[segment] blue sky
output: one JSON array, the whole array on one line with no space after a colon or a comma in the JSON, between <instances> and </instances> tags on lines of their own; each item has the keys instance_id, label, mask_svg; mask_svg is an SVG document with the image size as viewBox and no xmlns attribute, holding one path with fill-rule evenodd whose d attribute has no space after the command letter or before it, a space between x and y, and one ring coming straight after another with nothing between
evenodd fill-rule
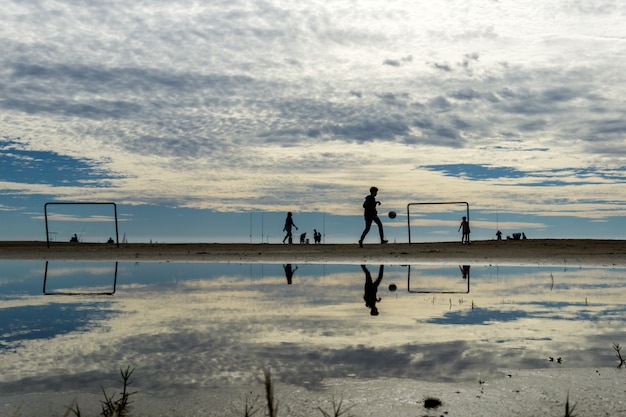
<instances>
[{"instance_id":1,"label":"blue sky","mask_svg":"<svg viewBox=\"0 0 626 417\"><path fill-rule=\"evenodd\" d=\"M473 239L492 239L498 227L505 235L523 231L530 237L622 238L626 228L625 153L626 4L618 1L361 1L290 2L278 1L97 1L0 0L0 240L45 239L43 204L52 201L112 201L117 204L121 231L131 241L281 241L285 211L292 211L302 231L324 230L326 242L356 242L363 226L361 204L371 185L380 187L381 213L394 210L404 214L385 223L390 241L407 241L406 204L412 202L466 201L470 203ZM87 211L58 214L54 232L62 241L78 231L85 240L100 241L110 235L108 213ZM456 228L463 211L451 205L441 213L421 213L412 221L420 240L461 240Z\"/></svg>"}]
</instances>

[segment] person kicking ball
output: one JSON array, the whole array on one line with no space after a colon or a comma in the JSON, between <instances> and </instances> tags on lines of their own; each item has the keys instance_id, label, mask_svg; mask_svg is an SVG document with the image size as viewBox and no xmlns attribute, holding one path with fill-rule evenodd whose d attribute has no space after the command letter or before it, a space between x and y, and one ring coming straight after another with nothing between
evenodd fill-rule
<instances>
[{"instance_id":1,"label":"person kicking ball","mask_svg":"<svg viewBox=\"0 0 626 417\"><path fill-rule=\"evenodd\" d=\"M359 241L359 245L362 249L363 245L363 241L365 237L368 233L371 227L372 222L376 223L378 226L381 243L382 244L389 242L384 239L384 235L383 226L381 221L378 216L376 206L381 204L376 198L378 191L378 187L370 187L370 195L366 196L363 204L364 212L364 217L366 226L363 232Z\"/></svg>"}]
</instances>

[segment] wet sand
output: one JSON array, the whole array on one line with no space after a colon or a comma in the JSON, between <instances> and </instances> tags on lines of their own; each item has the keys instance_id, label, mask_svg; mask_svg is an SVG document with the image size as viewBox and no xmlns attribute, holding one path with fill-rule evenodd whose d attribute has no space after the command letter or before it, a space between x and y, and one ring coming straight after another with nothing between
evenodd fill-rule
<instances>
[{"instance_id":1,"label":"wet sand","mask_svg":"<svg viewBox=\"0 0 626 417\"><path fill-rule=\"evenodd\" d=\"M186 262L269 263L363 263L412 264L427 263L518 265L556 265L626 267L626 240L558 239L531 239L515 241L476 241L469 245L453 242L406 244L365 244L362 249L356 244L228 244L210 243L152 244L105 244L52 242L49 248L45 242L0 242L0 259L27 260L100 260L129 261Z\"/></svg>"}]
</instances>

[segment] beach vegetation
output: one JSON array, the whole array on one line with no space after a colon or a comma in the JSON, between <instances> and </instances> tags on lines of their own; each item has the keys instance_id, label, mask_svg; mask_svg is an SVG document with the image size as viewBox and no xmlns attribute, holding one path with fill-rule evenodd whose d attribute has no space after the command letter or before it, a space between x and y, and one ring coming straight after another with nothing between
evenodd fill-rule
<instances>
[{"instance_id":1,"label":"beach vegetation","mask_svg":"<svg viewBox=\"0 0 626 417\"><path fill-rule=\"evenodd\" d=\"M244 411L244 417L251 417L255 415L260 409L261 408L256 407L256 402L258 401L259 397L258 395L252 402L250 402L247 397L246 399Z\"/></svg>"},{"instance_id":2,"label":"beach vegetation","mask_svg":"<svg viewBox=\"0 0 626 417\"><path fill-rule=\"evenodd\" d=\"M271 374L271 370L268 366L263 369L263 382L265 389L266 400L267 406L267 417L278 417L278 402L274 396L274 387Z\"/></svg>"},{"instance_id":3,"label":"beach vegetation","mask_svg":"<svg viewBox=\"0 0 626 417\"><path fill-rule=\"evenodd\" d=\"M333 408L332 413L329 413L318 406L318 410L321 412L324 417L339 417L348 412L348 411L355 406L353 405L343 408L343 397L338 402L333 396L332 403Z\"/></svg>"},{"instance_id":4,"label":"beach vegetation","mask_svg":"<svg viewBox=\"0 0 626 417\"><path fill-rule=\"evenodd\" d=\"M626 361L621 355L621 347L618 343L614 343L613 345L613 349L614 349L616 353L616 357L617 357L619 361L618 368L621 368L626 365L625 361Z\"/></svg>"},{"instance_id":5,"label":"beach vegetation","mask_svg":"<svg viewBox=\"0 0 626 417\"><path fill-rule=\"evenodd\" d=\"M424 398L424 407L430 409L437 408L442 405L442 404L441 400L435 397L428 396Z\"/></svg>"},{"instance_id":6,"label":"beach vegetation","mask_svg":"<svg viewBox=\"0 0 626 417\"><path fill-rule=\"evenodd\" d=\"M128 366L126 369L120 369L120 371L122 382L122 391L120 394L119 398L115 399L115 394L108 395L104 387L101 387L104 395L104 400L101 401L102 417L123 417L127 415L130 407L130 396L136 393L138 391L130 392L129 388L132 383L130 379L135 369ZM76 401L73 406L67 409L77 417L81 417L80 407Z\"/></svg>"},{"instance_id":7,"label":"beach vegetation","mask_svg":"<svg viewBox=\"0 0 626 417\"><path fill-rule=\"evenodd\" d=\"M576 404L574 404L570 406L569 399L569 392L566 398L565 409L565 417L575 417L574 410L576 406Z\"/></svg>"}]
</instances>

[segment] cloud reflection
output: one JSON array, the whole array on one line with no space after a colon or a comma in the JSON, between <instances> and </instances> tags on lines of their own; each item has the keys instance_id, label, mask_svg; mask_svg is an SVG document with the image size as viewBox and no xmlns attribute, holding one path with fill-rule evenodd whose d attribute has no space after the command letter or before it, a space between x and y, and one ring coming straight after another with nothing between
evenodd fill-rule
<instances>
[{"instance_id":1,"label":"cloud reflection","mask_svg":"<svg viewBox=\"0 0 626 417\"><path fill-rule=\"evenodd\" d=\"M558 365L548 362L548 356L563 357L563 366L612 366L611 343L618 341L624 326L622 270L472 266L472 289L470 294L409 293L408 266L387 265L377 295L380 314L372 317L363 307L364 275L359 265L300 265L288 285L282 264L254 265L121 263L116 294L105 299L97 296L51 298L29 294L27 287L12 287L10 282L24 279L9 273L0 288L22 288L3 297L9 304L0 308L3 327L0 331L1 355L8 358L0 382L1 392L18 393L33 389L58 390L63 379L62 389L84 389L86 383L127 365L137 368L137 388L146 392L170 394L211 387L254 383L262 366L270 366L278 382L320 390L328 378L403 378L436 381L469 381L513 367L530 369ZM411 265L414 272L427 281L461 280L458 266ZM89 275L68 273L66 284L83 282ZM30 284L41 291L41 277ZM61 269L71 271L72 263L65 262ZM388 291L388 284L397 284L397 291Z\"/></svg>"}]
</instances>

